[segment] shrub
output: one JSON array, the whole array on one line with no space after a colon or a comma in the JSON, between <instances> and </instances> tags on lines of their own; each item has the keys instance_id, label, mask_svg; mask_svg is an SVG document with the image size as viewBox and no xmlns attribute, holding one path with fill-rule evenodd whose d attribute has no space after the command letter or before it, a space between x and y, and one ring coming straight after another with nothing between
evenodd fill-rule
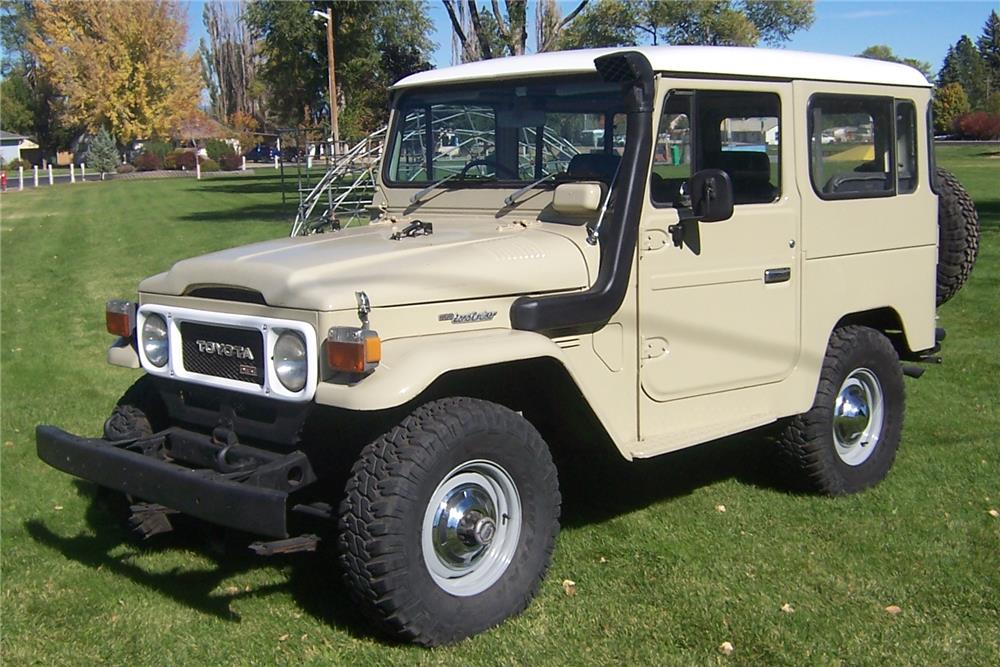
<instances>
[{"instance_id":1,"label":"shrub","mask_svg":"<svg viewBox=\"0 0 1000 667\"><path fill-rule=\"evenodd\" d=\"M965 138L980 140L1000 139L1000 115L983 112L975 112L959 116L955 121L955 128Z\"/></svg>"},{"instance_id":2,"label":"shrub","mask_svg":"<svg viewBox=\"0 0 1000 667\"><path fill-rule=\"evenodd\" d=\"M242 157L237 155L230 155L228 156L224 156L218 160L222 170L227 171L234 171L239 170L242 166Z\"/></svg>"},{"instance_id":3,"label":"shrub","mask_svg":"<svg viewBox=\"0 0 1000 667\"><path fill-rule=\"evenodd\" d=\"M142 154L151 154L157 156L161 161L173 150L169 143L161 141L149 141L144 143L142 150Z\"/></svg>"},{"instance_id":4,"label":"shrub","mask_svg":"<svg viewBox=\"0 0 1000 667\"><path fill-rule=\"evenodd\" d=\"M221 169L219 163L214 160L210 158L202 158L201 161L201 172L217 172Z\"/></svg>"},{"instance_id":5,"label":"shrub","mask_svg":"<svg viewBox=\"0 0 1000 667\"><path fill-rule=\"evenodd\" d=\"M195 170L196 154L190 151L181 151L177 150L165 156L163 165L165 169L171 169L178 170L182 169L189 170Z\"/></svg>"},{"instance_id":6,"label":"shrub","mask_svg":"<svg viewBox=\"0 0 1000 667\"><path fill-rule=\"evenodd\" d=\"M222 157L235 155L235 151L231 145L223 140L215 139L210 139L205 142L205 149L209 158L216 161L220 160Z\"/></svg>"},{"instance_id":7,"label":"shrub","mask_svg":"<svg viewBox=\"0 0 1000 667\"><path fill-rule=\"evenodd\" d=\"M163 168L163 162L160 156L155 153L148 152L144 152L134 160L135 169L139 171L155 171Z\"/></svg>"},{"instance_id":8,"label":"shrub","mask_svg":"<svg viewBox=\"0 0 1000 667\"><path fill-rule=\"evenodd\" d=\"M103 126L94 137L90 144L86 156L85 162L97 171L103 173L114 171L119 163L119 159L116 142Z\"/></svg>"},{"instance_id":9,"label":"shrub","mask_svg":"<svg viewBox=\"0 0 1000 667\"><path fill-rule=\"evenodd\" d=\"M127 174L132 173L136 171L136 167L130 164L124 163L117 166L117 174Z\"/></svg>"},{"instance_id":10,"label":"shrub","mask_svg":"<svg viewBox=\"0 0 1000 667\"><path fill-rule=\"evenodd\" d=\"M26 160L18 158L11 161L2 165L6 169L12 172L17 172L19 167L23 167L26 172L32 170L32 165Z\"/></svg>"}]
</instances>

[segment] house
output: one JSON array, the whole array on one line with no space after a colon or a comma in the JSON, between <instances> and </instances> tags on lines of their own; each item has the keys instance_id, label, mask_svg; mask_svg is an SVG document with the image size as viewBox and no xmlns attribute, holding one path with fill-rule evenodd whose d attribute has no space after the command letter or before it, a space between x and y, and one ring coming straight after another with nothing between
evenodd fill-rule
<instances>
[{"instance_id":1,"label":"house","mask_svg":"<svg viewBox=\"0 0 1000 667\"><path fill-rule=\"evenodd\" d=\"M2 160L3 164L7 164L15 160L22 159L33 162L37 161L39 145L26 136L1 130L0 131L0 160Z\"/></svg>"}]
</instances>

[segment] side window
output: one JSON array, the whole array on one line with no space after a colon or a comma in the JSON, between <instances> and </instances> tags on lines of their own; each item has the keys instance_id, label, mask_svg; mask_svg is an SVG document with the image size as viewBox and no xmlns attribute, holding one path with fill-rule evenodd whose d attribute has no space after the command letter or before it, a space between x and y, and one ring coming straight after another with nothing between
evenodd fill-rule
<instances>
[{"instance_id":1,"label":"side window","mask_svg":"<svg viewBox=\"0 0 1000 667\"><path fill-rule=\"evenodd\" d=\"M810 144L810 169L813 188L822 199L862 198L892 195L895 191L895 166L893 134L893 100L889 98L850 96L816 95L810 102L809 122Z\"/></svg>"},{"instance_id":2,"label":"side window","mask_svg":"<svg viewBox=\"0 0 1000 667\"><path fill-rule=\"evenodd\" d=\"M911 101L896 100L896 154L897 176L897 192L901 194L908 194L915 191L918 180L916 114L915 105Z\"/></svg>"},{"instance_id":3,"label":"side window","mask_svg":"<svg viewBox=\"0 0 1000 667\"><path fill-rule=\"evenodd\" d=\"M731 177L735 204L756 204L774 202L780 195L780 97L772 93L700 91L695 93L673 91L665 101L659 125L651 179L651 198L656 205L684 206L682 186L695 170L721 169Z\"/></svg>"}]
</instances>

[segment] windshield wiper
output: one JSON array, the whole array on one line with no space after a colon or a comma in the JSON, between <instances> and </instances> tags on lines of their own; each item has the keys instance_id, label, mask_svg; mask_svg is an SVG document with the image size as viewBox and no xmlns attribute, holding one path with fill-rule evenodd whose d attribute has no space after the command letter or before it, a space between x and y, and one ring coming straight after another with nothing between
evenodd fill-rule
<instances>
[{"instance_id":1,"label":"windshield wiper","mask_svg":"<svg viewBox=\"0 0 1000 667\"><path fill-rule=\"evenodd\" d=\"M562 172L553 172L519 189L507 196L504 200L505 206L511 206L517 201L520 196L543 182L553 179Z\"/></svg>"},{"instance_id":2,"label":"windshield wiper","mask_svg":"<svg viewBox=\"0 0 1000 667\"><path fill-rule=\"evenodd\" d=\"M423 196L434 190L443 184L462 175L461 172L456 173L444 177L434 182L422 189L412 195L410 200L412 205L419 202Z\"/></svg>"}]
</instances>

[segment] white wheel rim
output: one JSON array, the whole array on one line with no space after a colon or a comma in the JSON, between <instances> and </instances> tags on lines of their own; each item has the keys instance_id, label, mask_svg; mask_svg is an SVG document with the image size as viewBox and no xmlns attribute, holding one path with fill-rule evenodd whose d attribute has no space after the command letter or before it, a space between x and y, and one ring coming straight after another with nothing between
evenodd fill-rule
<instances>
[{"instance_id":1,"label":"white wheel rim","mask_svg":"<svg viewBox=\"0 0 1000 667\"><path fill-rule=\"evenodd\" d=\"M487 460L474 460L459 465L446 475L430 497L423 518L421 533L421 544L424 562L432 578L439 587L452 595L465 597L481 593L498 581L508 567L516 551L521 530L521 504L515 484L510 476L501 466Z\"/></svg>"},{"instance_id":2,"label":"white wheel rim","mask_svg":"<svg viewBox=\"0 0 1000 667\"><path fill-rule=\"evenodd\" d=\"M869 459L876 449L882 430L885 409L883 392L877 376L868 368L859 368L850 373L839 389L834 406L832 431L837 455L846 465L857 466Z\"/></svg>"}]
</instances>

